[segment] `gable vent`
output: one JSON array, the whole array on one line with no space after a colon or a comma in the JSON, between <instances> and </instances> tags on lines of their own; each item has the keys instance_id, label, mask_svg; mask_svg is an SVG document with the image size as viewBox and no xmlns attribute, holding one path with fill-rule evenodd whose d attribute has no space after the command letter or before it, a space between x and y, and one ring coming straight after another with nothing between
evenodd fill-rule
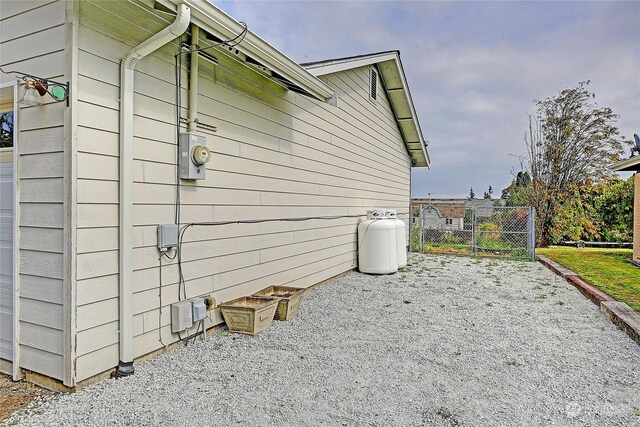
<instances>
[{"instance_id":1,"label":"gable vent","mask_svg":"<svg viewBox=\"0 0 640 427\"><path fill-rule=\"evenodd\" d=\"M378 74L376 70L372 68L371 70L370 81L370 97L373 101L377 99L377 82Z\"/></svg>"}]
</instances>

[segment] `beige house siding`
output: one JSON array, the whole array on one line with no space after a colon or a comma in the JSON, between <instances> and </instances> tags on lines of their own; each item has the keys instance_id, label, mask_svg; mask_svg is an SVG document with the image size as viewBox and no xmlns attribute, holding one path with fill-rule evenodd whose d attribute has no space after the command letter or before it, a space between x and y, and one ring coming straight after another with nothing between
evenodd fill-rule
<instances>
[{"instance_id":1,"label":"beige house siding","mask_svg":"<svg viewBox=\"0 0 640 427\"><path fill-rule=\"evenodd\" d=\"M339 93L338 108L283 89L219 50L209 51L220 60L218 67L201 60L199 92L199 121L217 126L217 133L201 127L197 132L206 136L214 157L208 165L207 180L182 184L181 223L189 222L363 214L373 207L389 207L407 213L409 200L410 160L387 100L381 91L375 104L368 97L368 66L322 78ZM144 29L157 30L167 23L141 15L142 9L135 5L110 2L81 3L80 8L78 67L77 248L77 382L115 366L118 362L118 135L119 61L126 51L149 36L145 31L128 32L137 19L144 19ZM156 246L156 225L174 222L175 180L175 95L173 55L178 47L175 41L138 63L135 79L134 156L134 354L135 358L160 348L158 327L166 344L177 340L170 332L170 304L178 300L178 271L176 261L162 261L162 315L159 319L159 264ZM307 287L356 267L356 218L329 220L282 222L192 228L186 231L182 255L188 297L210 293L222 301L249 294L273 282ZM222 321L217 310L207 326ZM183 87L188 83L183 69ZM188 94L182 96L184 108Z\"/></svg>"},{"instance_id":2,"label":"beige house siding","mask_svg":"<svg viewBox=\"0 0 640 427\"><path fill-rule=\"evenodd\" d=\"M20 126L18 138L18 211L19 231L17 235L19 274L19 353L20 367L62 380L64 374L63 272L64 190L63 186L65 105L46 97L42 107L20 108L18 113ZM65 4L61 1L3 1L0 5L0 65L6 70L16 70L58 80L64 80L66 67L65 40ZM2 82L15 79L14 75L2 75Z\"/></svg>"}]
</instances>

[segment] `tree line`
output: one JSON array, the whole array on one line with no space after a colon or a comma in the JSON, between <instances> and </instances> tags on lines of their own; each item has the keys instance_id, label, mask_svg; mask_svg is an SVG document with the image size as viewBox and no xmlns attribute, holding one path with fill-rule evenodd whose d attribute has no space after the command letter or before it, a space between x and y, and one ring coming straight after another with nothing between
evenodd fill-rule
<instances>
[{"instance_id":1,"label":"tree line","mask_svg":"<svg viewBox=\"0 0 640 427\"><path fill-rule=\"evenodd\" d=\"M545 246L567 240L628 241L632 240L633 212L633 178L622 180L608 168L610 164L620 160L626 146L632 144L622 136L615 124L619 116L608 107L600 107L595 101L595 94L588 90L589 81L579 82L576 87L562 90L556 96L534 101L536 109L535 115L530 115L524 137L526 152L521 164L510 185L502 191L501 197L511 206L533 206L536 210L536 238L538 246Z\"/></svg>"}]
</instances>

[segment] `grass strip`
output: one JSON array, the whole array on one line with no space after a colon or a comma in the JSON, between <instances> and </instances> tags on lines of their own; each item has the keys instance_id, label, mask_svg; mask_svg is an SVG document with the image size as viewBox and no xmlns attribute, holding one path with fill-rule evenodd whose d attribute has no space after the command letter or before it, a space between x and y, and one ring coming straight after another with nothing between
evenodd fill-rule
<instances>
[{"instance_id":1,"label":"grass strip","mask_svg":"<svg viewBox=\"0 0 640 427\"><path fill-rule=\"evenodd\" d=\"M536 248L536 254L546 256L573 271L587 281L616 299L626 303L635 310L640 312L640 268L625 261L632 258L632 250L628 249L608 248L580 248L561 246L552 246L547 248Z\"/></svg>"}]
</instances>

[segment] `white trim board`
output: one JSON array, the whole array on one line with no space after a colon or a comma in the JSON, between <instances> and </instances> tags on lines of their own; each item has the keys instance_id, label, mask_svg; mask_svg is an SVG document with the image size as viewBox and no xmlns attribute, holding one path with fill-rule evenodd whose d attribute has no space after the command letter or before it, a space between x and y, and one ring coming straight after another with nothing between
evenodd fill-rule
<instances>
[{"instance_id":1,"label":"white trim board","mask_svg":"<svg viewBox=\"0 0 640 427\"><path fill-rule=\"evenodd\" d=\"M19 338L19 273L18 268L19 262L17 245L19 229L18 224L19 212L17 200L18 194L17 180L18 174L17 168L18 150L19 114L19 110L17 105L18 93L18 82L15 80L0 84L0 90L8 88L12 88L13 116L13 126L14 124L12 159L13 169L13 209L12 213L13 217L13 222L12 226L13 230L12 248L13 256L13 296L12 331L13 338L12 355L12 376L15 381L19 380L21 376L19 366Z\"/></svg>"}]
</instances>

